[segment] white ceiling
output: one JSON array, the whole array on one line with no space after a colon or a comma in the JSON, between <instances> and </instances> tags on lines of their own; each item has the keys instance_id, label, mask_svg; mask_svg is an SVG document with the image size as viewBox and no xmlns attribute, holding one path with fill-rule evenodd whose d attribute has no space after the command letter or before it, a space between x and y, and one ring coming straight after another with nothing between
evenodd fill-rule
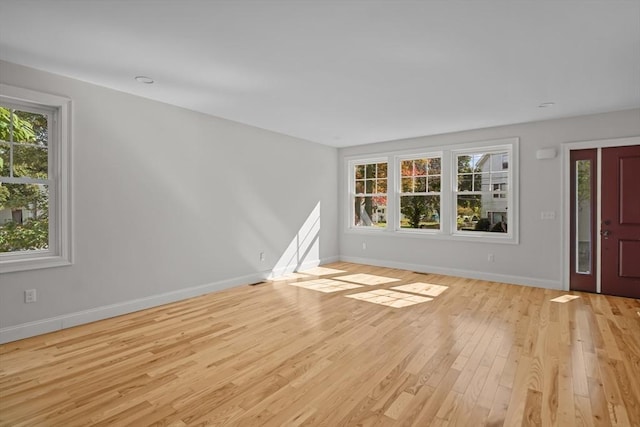
<instances>
[{"instance_id":1,"label":"white ceiling","mask_svg":"<svg viewBox=\"0 0 640 427\"><path fill-rule=\"evenodd\" d=\"M0 59L37 68L266 129L333 146L345 146L514 123L640 107L640 0L622 1L322 1L88 0L84 1L0 0ZM148 75L157 81L152 85L139 84L132 79L137 75ZM538 108L543 102L556 102L553 108Z\"/></svg>"}]
</instances>

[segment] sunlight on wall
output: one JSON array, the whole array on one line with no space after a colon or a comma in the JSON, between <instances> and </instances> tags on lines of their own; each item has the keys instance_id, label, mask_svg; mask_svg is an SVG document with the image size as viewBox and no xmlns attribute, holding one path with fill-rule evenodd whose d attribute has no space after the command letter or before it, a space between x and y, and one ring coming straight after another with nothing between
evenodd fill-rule
<instances>
[{"instance_id":1,"label":"sunlight on wall","mask_svg":"<svg viewBox=\"0 0 640 427\"><path fill-rule=\"evenodd\" d=\"M269 277L271 279L293 272L301 268L310 268L318 265L320 258L320 243L319 239L320 225L320 202L318 202L280 258L273 268Z\"/></svg>"}]
</instances>

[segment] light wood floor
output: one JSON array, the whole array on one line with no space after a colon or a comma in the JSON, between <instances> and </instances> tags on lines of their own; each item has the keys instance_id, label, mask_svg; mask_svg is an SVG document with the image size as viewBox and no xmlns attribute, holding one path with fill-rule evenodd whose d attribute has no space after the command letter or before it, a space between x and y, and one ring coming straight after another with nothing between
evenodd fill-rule
<instances>
[{"instance_id":1,"label":"light wood floor","mask_svg":"<svg viewBox=\"0 0 640 427\"><path fill-rule=\"evenodd\" d=\"M289 285L284 281L238 288L0 346L0 425L21 426L129 425L338 426L408 425L513 426L525 425L562 426L599 425L640 426L640 300L576 293L581 298L565 303L549 302L565 292L342 263L327 266L351 273L364 273L400 279L393 283L327 293ZM449 287L431 301L400 308L387 307L344 296L374 289L383 289L414 282L425 282Z\"/></svg>"}]
</instances>

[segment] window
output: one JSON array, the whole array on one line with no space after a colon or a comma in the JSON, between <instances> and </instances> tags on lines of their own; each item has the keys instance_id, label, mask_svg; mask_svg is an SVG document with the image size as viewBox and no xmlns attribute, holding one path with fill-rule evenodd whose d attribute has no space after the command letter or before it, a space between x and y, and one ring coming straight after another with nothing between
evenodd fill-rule
<instances>
[{"instance_id":1,"label":"window","mask_svg":"<svg viewBox=\"0 0 640 427\"><path fill-rule=\"evenodd\" d=\"M456 221L458 231L487 232L493 232L506 233L508 225L508 184L509 180L508 159L508 153L502 152L495 153L493 152L478 151L455 155L457 168L456 201L457 216Z\"/></svg>"},{"instance_id":2,"label":"window","mask_svg":"<svg viewBox=\"0 0 640 427\"><path fill-rule=\"evenodd\" d=\"M69 144L68 137L69 100L60 97L0 84L0 272L5 272L70 264L70 220L68 187L69 183Z\"/></svg>"},{"instance_id":3,"label":"window","mask_svg":"<svg viewBox=\"0 0 640 427\"><path fill-rule=\"evenodd\" d=\"M353 208L352 226L359 227L377 227L384 228L387 224L387 183L388 179L387 168L387 162L373 162L369 163L356 163L352 165L351 172L353 187L351 199Z\"/></svg>"},{"instance_id":4,"label":"window","mask_svg":"<svg viewBox=\"0 0 640 427\"><path fill-rule=\"evenodd\" d=\"M441 157L418 157L418 158L399 159L400 180L399 201L400 212L399 217L399 229L411 229L440 230L440 201L441 179Z\"/></svg>"},{"instance_id":5,"label":"window","mask_svg":"<svg viewBox=\"0 0 640 427\"><path fill-rule=\"evenodd\" d=\"M518 243L518 201L517 186L518 138L435 147L430 145L428 154L421 148L399 152L387 152L374 159L353 157L347 159L349 221L346 225L348 230L372 230L389 236L397 234L427 238ZM394 225L387 228L387 223Z\"/></svg>"},{"instance_id":6,"label":"window","mask_svg":"<svg viewBox=\"0 0 640 427\"><path fill-rule=\"evenodd\" d=\"M493 186L493 197L496 198L506 198L506 194L507 184L505 183L494 183Z\"/></svg>"}]
</instances>

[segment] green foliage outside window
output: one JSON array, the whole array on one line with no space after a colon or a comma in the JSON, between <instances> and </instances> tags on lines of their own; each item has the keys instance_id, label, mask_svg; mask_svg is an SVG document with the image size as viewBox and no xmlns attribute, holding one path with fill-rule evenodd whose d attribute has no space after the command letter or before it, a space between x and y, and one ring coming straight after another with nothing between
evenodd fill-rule
<instances>
[{"instance_id":1,"label":"green foliage outside window","mask_svg":"<svg viewBox=\"0 0 640 427\"><path fill-rule=\"evenodd\" d=\"M46 180L48 176L48 136L47 115L13 110L0 106L0 140L5 141L0 143L0 177L30 178ZM6 252L41 249L47 248L49 240L48 229L49 198L46 186L41 184L0 182L0 211L11 211L12 219L0 224L0 252ZM18 144L8 144L9 140Z\"/></svg>"}]
</instances>

